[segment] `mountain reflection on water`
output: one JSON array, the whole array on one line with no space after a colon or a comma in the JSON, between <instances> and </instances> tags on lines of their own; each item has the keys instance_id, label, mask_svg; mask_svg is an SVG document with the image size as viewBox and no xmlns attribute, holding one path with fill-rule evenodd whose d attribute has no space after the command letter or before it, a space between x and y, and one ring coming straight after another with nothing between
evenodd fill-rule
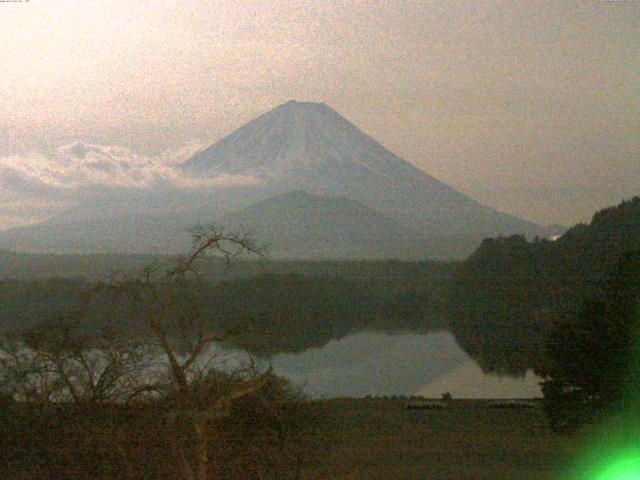
<instances>
[{"instance_id":1,"label":"mountain reflection on water","mask_svg":"<svg viewBox=\"0 0 640 480\"><path fill-rule=\"evenodd\" d=\"M428 397L438 397L447 390L456 398L530 398L540 396L539 379L529 372L524 378L504 377L484 374L471 358L458 346L452 334L448 332L440 332L423 334L409 333L390 333L370 331L361 331L329 342L320 348L311 348L301 352L274 355L271 359L275 372L304 387L305 392L316 398L325 398L349 396L357 397L370 396L423 394Z\"/></svg>"}]
</instances>

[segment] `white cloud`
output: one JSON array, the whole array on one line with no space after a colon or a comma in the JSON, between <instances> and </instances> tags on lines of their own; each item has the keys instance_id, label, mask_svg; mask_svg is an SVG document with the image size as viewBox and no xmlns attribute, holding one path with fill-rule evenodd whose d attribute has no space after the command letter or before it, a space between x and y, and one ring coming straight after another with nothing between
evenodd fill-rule
<instances>
[{"instance_id":1,"label":"white cloud","mask_svg":"<svg viewBox=\"0 0 640 480\"><path fill-rule=\"evenodd\" d=\"M194 177L175 167L201 148L201 144L192 143L175 150L167 151L156 157L141 155L123 147L112 145L99 145L80 142L60 146L50 157L40 154L5 156L0 158L0 229L34 223L92 198L99 193L101 197L112 195L116 196L123 191L155 191L165 189L184 190L246 185L253 185L260 181L257 177L242 175L221 175L213 177Z\"/></svg>"}]
</instances>

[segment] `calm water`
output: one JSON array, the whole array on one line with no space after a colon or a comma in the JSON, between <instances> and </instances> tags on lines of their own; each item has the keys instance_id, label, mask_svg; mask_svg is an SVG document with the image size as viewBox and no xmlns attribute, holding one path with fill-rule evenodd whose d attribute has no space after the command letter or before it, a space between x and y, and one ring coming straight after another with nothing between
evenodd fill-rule
<instances>
[{"instance_id":1,"label":"calm water","mask_svg":"<svg viewBox=\"0 0 640 480\"><path fill-rule=\"evenodd\" d=\"M500 377L484 374L471 358L461 350L450 333L444 332L425 334L404 333L394 334L375 332L359 332L337 340L333 340L322 347L307 350L301 353L276 355L271 359L276 372L303 386L306 392L314 397L364 396L369 395L420 394L430 397L440 397L443 392L448 391L456 398L529 398L541 396L537 378L531 372L523 378Z\"/></svg>"}]
</instances>

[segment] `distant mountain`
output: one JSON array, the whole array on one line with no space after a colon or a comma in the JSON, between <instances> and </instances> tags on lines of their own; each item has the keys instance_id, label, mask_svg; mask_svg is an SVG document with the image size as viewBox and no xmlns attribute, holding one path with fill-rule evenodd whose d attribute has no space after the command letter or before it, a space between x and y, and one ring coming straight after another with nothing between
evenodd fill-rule
<instances>
[{"instance_id":1,"label":"distant mountain","mask_svg":"<svg viewBox=\"0 0 640 480\"><path fill-rule=\"evenodd\" d=\"M420 259L424 257L425 240L419 232L356 202L343 198L324 197L299 191L286 194L268 199L222 217L221 222L233 229L250 231L268 246L270 254L278 258L408 258Z\"/></svg>"},{"instance_id":2,"label":"distant mountain","mask_svg":"<svg viewBox=\"0 0 640 480\"><path fill-rule=\"evenodd\" d=\"M185 226L177 218L128 215L108 217L97 216L93 219L85 219L75 222L48 221L37 225L0 232L0 248L6 248L17 252L79 254L100 253L143 254L185 253L190 246L190 237Z\"/></svg>"},{"instance_id":3,"label":"distant mountain","mask_svg":"<svg viewBox=\"0 0 640 480\"><path fill-rule=\"evenodd\" d=\"M450 259L454 251L460 259L472 252L477 242L465 237L452 237L432 239L425 238L417 231L356 202L341 198L326 197L300 192L293 192L279 196L272 197L244 208L221 215L212 209L210 215L201 214L201 221L218 223L232 230L251 231L258 241L266 245L271 259L388 259L423 260L427 251L432 259ZM18 228L0 233L0 248L9 248L17 252L79 254L101 253L134 254L183 254L191 247L191 237L187 229L196 221L181 216L163 217L129 215L84 219L71 223L56 219L33 226Z\"/></svg>"},{"instance_id":4,"label":"distant mountain","mask_svg":"<svg viewBox=\"0 0 640 480\"><path fill-rule=\"evenodd\" d=\"M193 156L181 165L182 170L200 176L236 175L258 179L259 188L278 194L299 190L321 195L344 197L374 209L405 225L422 230L425 237L468 235L477 238L499 234L522 233L529 235L545 235L545 229L535 224L484 206L444 184L392 153L325 104L291 101L258 117L215 144Z\"/></svg>"},{"instance_id":5,"label":"distant mountain","mask_svg":"<svg viewBox=\"0 0 640 480\"><path fill-rule=\"evenodd\" d=\"M189 236L184 232L190 225L221 220L233 225L254 223L263 232L275 255L312 257L361 258L421 258L458 259L467 257L484 237L516 233L546 237L558 232L482 205L430 176L392 153L325 104L306 102L288 102L256 118L223 139L181 163L166 165L149 174L147 181L137 183L125 175L117 192L99 190L88 200L38 225L0 232L0 247L18 251L56 253L179 253L189 247ZM89 162L94 170L96 162L84 150L77 152L75 148L74 162ZM103 161L99 175L108 176L113 169L106 168ZM175 177L177 184L161 180ZM291 192L304 192L309 194L288 196ZM305 246L301 249L293 248L293 244Z\"/></svg>"},{"instance_id":6,"label":"distant mountain","mask_svg":"<svg viewBox=\"0 0 640 480\"><path fill-rule=\"evenodd\" d=\"M415 240L421 238L421 234L369 208L345 198L337 198L321 196L298 191L267 199L239 211L232 212L222 218L222 222L233 227L254 228L259 238L293 243L310 241L345 242Z\"/></svg>"}]
</instances>

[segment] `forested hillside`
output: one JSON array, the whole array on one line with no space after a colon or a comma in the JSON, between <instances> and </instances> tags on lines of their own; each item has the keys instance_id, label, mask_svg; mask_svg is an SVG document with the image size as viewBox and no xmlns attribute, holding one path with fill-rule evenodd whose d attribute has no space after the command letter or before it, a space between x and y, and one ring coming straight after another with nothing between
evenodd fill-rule
<instances>
[{"instance_id":1,"label":"forested hillside","mask_svg":"<svg viewBox=\"0 0 640 480\"><path fill-rule=\"evenodd\" d=\"M572 228L556 241L542 240L528 241L521 235L485 240L480 247L458 270L452 283L449 303L452 314L452 328L459 342L486 370L519 373L545 362L545 344L548 333L554 323L570 321L576 316L585 301L597 299L604 294L609 278L624 254L640 250L640 197L636 197L619 205L597 212L589 225L580 224Z\"/></svg>"}]
</instances>

